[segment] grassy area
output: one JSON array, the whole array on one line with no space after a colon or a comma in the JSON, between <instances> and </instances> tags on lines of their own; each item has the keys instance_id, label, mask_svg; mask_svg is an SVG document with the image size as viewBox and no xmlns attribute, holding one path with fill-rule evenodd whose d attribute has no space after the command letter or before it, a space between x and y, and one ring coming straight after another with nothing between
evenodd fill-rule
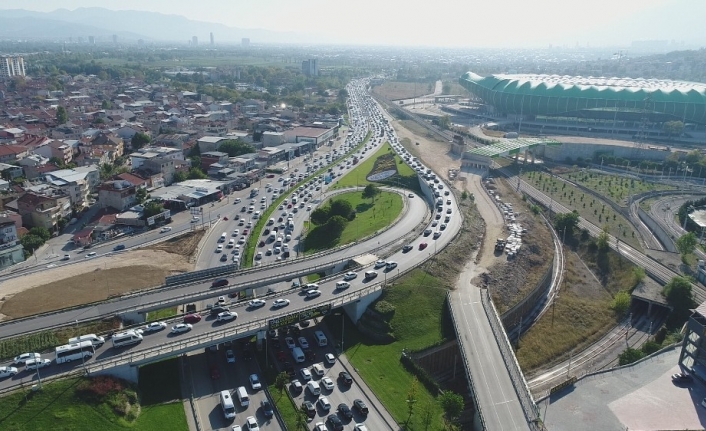
<instances>
[{"instance_id":1,"label":"grassy area","mask_svg":"<svg viewBox=\"0 0 706 431\"><path fill-rule=\"evenodd\" d=\"M608 198L622 206L627 206L629 196L650 191L673 190L674 187L666 185L627 178L615 175L609 175L583 171L577 169L561 174L561 176L590 189Z\"/></svg>"},{"instance_id":2,"label":"grassy area","mask_svg":"<svg viewBox=\"0 0 706 431\"><path fill-rule=\"evenodd\" d=\"M285 423L288 430L294 430L301 429L297 427L297 412L296 408L288 394L284 391L280 393L274 384L268 386L270 392L272 396L274 404L277 410ZM268 379L268 381L274 381L274 379Z\"/></svg>"},{"instance_id":3,"label":"grassy area","mask_svg":"<svg viewBox=\"0 0 706 431\"><path fill-rule=\"evenodd\" d=\"M167 308L151 312L148 313L146 322L150 322L170 319L178 314L177 306Z\"/></svg>"},{"instance_id":4,"label":"grassy area","mask_svg":"<svg viewBox=\"0 0 706 431\"><path fill-rule=\"evenodd\" d=\"M607 226L610 234L619 238L638 250L643 250L638 237L632 226L623 216L615 212L610 205L590 194L584 192L573 185L556 177L540 171L530 171L522 173L522 178L537 189L551 196L557 202L568 208L577 210L583 218L596 225L602 227Z\"/></svg>"},{"instance_id":5,"label":"grassy area","mask_svg":"<svg viewBox=\"0 0 706 431\"><path fill-rule=\"evenodd\" d=\"M443 85L444 87L448 86L448 92L442 91L443 94L458 95L466 97L469 95L468 91L455 80L444 80Z\"/></svg>"},{"instance_id":6,"label":"grassy area","mask_svg":"<svg viewBox=\"0 0 706 431\"><path fill-rule=\"evenodd\" d=\"M259 234L263 231L265 224L269 219L273 213L285 199L290 197L291 193L291 188L288 192L283 194L268 207L255 225L252 231L258 233L250 235L246 243L241 262L241 266L245 268L253 266L253 259L257 245L260 239ZM344 158L357 151L367 143L370 138L372 133L368 132L364 140L349 152L334 160L332 164L334 165ZM321 174L327 171L328 167L323 167L297 184L308 181L312 178Z\"/></svg>"},{"instance_id":7,"label":"grassy area","mask_svg":"<svg viewBox=\"0 0 706 431\"><path fill-rule=\"evenodd\" d=\"M333 189L358 186L363 187L369 184L374 184L378 185L382 184L397 185L417 190L419 189L417 176L414 170L405 163L394 151L389 143L385 143L378 151L341 178L334 184ZM376 164L381 157L387 155L393 155L398 174L383 182L371 182L366 178L376 170ZM381 171L385 169L378 169Z\"/></svg>"},{"instance_id":8,"label":"grassy area","mask_svg":"<svg viewBox=\"0 0 706 431\"><path fill-rule=\"evenodd\" d=\"M305 241L305 254L313 253L336 246L348 244L370 235L377 231L390 225L401 213L403 206L402 198L399 194L390 192L382 192L375 198L374 203L362 197L362 192L358 191L338 195L333 199L341 199L349 202L356 211L356 218L348 222L340 237L333 241L328 234L319 227L312 229L308 234Z\"/></svg>"},{"instance_id":9,"label":"grassy area","mask_svg":"<svg viewBox=\"0 0 706 431\"><path fill-rule=\"evenodd\" d=\"M434 83L421 83L409 82L387 81L380 85L373 88L373 91L388 99L392 100L407 99L421 96L433 93L435 85Z\"/></svg>"},{"instance_id":10,"label":"grassy area","mask_svg":"<svg viewBox=\"0 0 706 431\"><path fill-rule=\"evenodd\" d=\"M636 283L633 265L612 251L601 253L595 250L592 241L579 245L576 252L566 252L566 272L559 296L554 305L554 309L547 312L522 338L516 355L523 370L529 371L566 358L571 350L578 351L596 341L620 321L622 316L617 315L611 308L613 297L619 290L630 290Z\"/></svg>"},{"instance_id":11,"label":"grassy area","mask_svg":"<svg viewBox=\"0 0 706 431\"><path fill-rule=\"evenodd\" d=\"M0 429L7 431L64 430L79 431L93 431L98 429L104 431L132 429L137 431L188 430L183 405L180 401L165 404L141 405L137 419L130 421L115 413L112 407L106 402L95 403L86 401L76 390L85 379L79 378L72 378L44 384L42 391L34 392L26 390L3 397L0 407ZM160 386L169 381L160 381Z\"/></svg>"},{"instance_id":12,"label":"grassy area","mask_svg":"<svg viewBox=\"0 0 706 431\"><path fill-rule=\"evenodd\" d=\"M25 352L38 352L53 351L54 347L65 344L69 338L83 334L94 333L101 334L119 328L120 321L111 319L79 324L54 330L41 332L7 339L0 341L0 360L5 360L11 358Z\"/></svg>"},{"instance_id":13,"label":"grassy area","mask_svg":"<svg viewBox=\"0 0 706 431\"><path fill-rule=\"evenodd\" d=\"M442 280L433 277L421 270L415 270L385 290L381 298L395 306L394 316L389 321L390 329L395 338L394 342L387 344L378 344L369 340L349 321L345 323L345 337L344 344L345 352L350 361L396 421L402 425L408 419L407 394L415 377L405 369L399 360L403 349L414 350L425 348L452 336L453 330L442 317L446 314L445 304L446 286ZM434 402L434 396L420 383L417 396L417 413L425 403ZM330 315L325 318L332 334L340 334L342 321L340 316ZM414 414L411 419L408 429L415 430L424 430L419 414ZM437 429L442 425L441 414L437 413L432 423L432 429Z\"/></svg>"}]
</instances>

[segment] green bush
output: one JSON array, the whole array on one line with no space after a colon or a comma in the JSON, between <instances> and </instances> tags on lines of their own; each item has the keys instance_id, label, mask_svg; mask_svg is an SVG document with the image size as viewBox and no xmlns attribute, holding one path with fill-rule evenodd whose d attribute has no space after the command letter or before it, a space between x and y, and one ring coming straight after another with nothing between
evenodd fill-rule
<instances>
[{"instance_id":1,"label":"green bush","mask_svg":"<svg viewBox=\"0 0 706 431\"><path fill-rule=\"evenodd\" d=\"M395 307L391 303L384 300L379 300L374 304L373 309L377 312L383 315L389 319L394 315L395 311Z\"/></svg>"},{"instance_id":2,"label":"green bush","mask_svg":"<svg viewBox=\"0 0 706 431\"><path fill-rule=\"evenodd\" d=\"M631 348L627 348L626 350L622 352L619 356L619 365L621 366L631 364L641 359L646 355L640 350Z\"/></svg>"}]
</instances>

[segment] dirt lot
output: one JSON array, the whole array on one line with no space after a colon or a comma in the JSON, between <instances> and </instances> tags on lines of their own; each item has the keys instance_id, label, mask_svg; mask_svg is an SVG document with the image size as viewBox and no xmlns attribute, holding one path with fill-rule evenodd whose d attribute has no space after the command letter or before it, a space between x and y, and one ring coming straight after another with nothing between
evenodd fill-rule
<instances>
[{"instance_id":1,"label":"dirt lot","mask_svg":"<svg viewBox=\"0 0 706 431\"><path fill-rule=\"evenodd\" d=\"M386 81L381 85L374 87L373 91L390 100L407 99L427 95L434 92L435 84L433 83L420 83L408 82Z\"/></svg>"},{"instance_id":2,"label":"dirt lot","mask_svg":"<svg viewBox=\"0 0 706 431\"><path fill-rule=\"evenodd\" d=\"M492 186L498 191L503 202L512 203L516 213L516 221L529 231L522 239L523 245L518 255L514 258L508 259L506 254L495 252L494 247L496 238L507 238L508 232L502 228L497 236L486 238L483 260L487 269L485 273L478 277L473 281L475 285L488 288L498 309L501 313L510 308L528 294L530 290L534 288L550 265L554 250L551 233L542 219L538 216L531 213L527 205L507 184L504 180L495 179Z\"/></svg>"},{"instance_id":3,"label":"dirt lot","mask_svg":"<svg viewBox=\"0 0 706 431\"><path fill-rule=\"evenodd\" d=\"M100 257L74 264L22 276L22 282L13 279L0 283L0 320L23 317L29 315L97 301L127 292L162 285L166 276L176 273L194 270L191 258L203 234L202 232L194 232L153 246L108 257Z\"/></svg>"}]
</instances>

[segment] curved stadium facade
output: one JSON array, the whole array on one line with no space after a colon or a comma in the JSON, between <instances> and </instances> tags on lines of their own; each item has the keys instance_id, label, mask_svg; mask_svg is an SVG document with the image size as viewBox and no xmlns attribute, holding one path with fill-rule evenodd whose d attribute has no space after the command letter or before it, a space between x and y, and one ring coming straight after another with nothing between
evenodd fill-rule
<instances>
[{"instance_id":1,"label":"curved stadium facade","mask_svg":"<svg viewBox=\"0 0 706 431\"><path fill-rule=\"evenodd\" d=\"M493 106L497 113L521 115L526 118L539 117L556 117L613 121L647 121L654 123L676 120L702 125L706 123L706 84L690 82L652 79L577 77L552 75L510 75L500 74L483 77L468 71L458 80L461 85L489 105Z\"/></svg>"}]
</instances>

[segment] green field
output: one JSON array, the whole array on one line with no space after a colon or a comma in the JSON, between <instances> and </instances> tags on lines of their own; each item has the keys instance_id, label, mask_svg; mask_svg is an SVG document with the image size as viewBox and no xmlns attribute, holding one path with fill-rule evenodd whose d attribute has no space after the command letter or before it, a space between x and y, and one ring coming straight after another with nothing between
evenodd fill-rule
<instances>
[{"instance_id":1,"label":"green field","mask_svg":"<svg viewBox=\"0 0 706 431\"><path fill-rule=\"evenodd\" d=\"M333 198L348 201L356 212L356 217L347 224L343 232L337 241L333 241L323 232L319 233L316 228L310 231L305 240L305 254L313 253L333 247L348 244L370 235L390 225L401 213L403 206L402 198L399 194L391 192L381 192L373 201L362 198L362 190L338 195Z\"/></svg>"},{"instance_id":2,"label":"green field","mask_svg":"<svg viewBox=\"0 0 706 431\"><path fill-rule=\"evenodd\" d=\"M627 199L629 196L650 191L673 190L674 187L666 185L627 178L615 175L609 175L582 171L577 169L571 172L559 174L561 176L590 189L615 202L622 206L627 206Z\"/></svg>"},{"instance_id":3,"label":"green field","mask_svg":"<svg viewBox=\"0 0 706 431\"><path fill-rule=\"evenodd\" d=\"M405 186L407 181L413 178L418 184L417 176L414 170L410 167L398 156L394 152L390 144L386 142L375 154L361 163L355 168L338 180L332 189L358 186L363 187L372 183L379 185L382 183L378 182L371 182L367 180L367 176L370 175L374 168L377 159L384 154L395 154L394 157L398 174L390 179L387 183L392 184L397 182L396 178L399 177L399 182L401 186Z\"/></svg>"},{"instance_id":4,"label":"green field","mask_svg":"<svg viewBox=\"0 0 706 431\"><path fill-rule=\"evenodd\" d=\"M118 415L105 403L89 404L75 394L75 390L82 378L71 378L44 384L42 390L37 392L26 390L3 397L0 406L0 429L7 431L35 431L39 430L74 431L114 430L157 431L167 430L188 431L183 404L179 401L162 404L143 404L138 418L133 422L128 422ZM171 380L178 380L171 376Z\"/></svg>"},{"instance_id":5,"label":"green field","mask_svg":"<svg viewBox=\"0 0 706 431\"><path fill-rule=\"evenodd\" d=\"M400 360L403 349L416 350L431 346L453 336L453 328L441 317L446 314L445 303L446 293L444 283L420 270L415 270L385 290L382 298L395 306L394 315L389 323L396 340L388 344L377 344L366 339L350 321L345 322L344 347L345 353L352 364L385 407L399 424L405 424L409 414L406 401L414 376L405 369ZM415 413L407 429L424 431L419 412L426 403L435 403L435 397L419 382ZM332 334L341 334L342 316L330 315L324 318ZM437 411L430 429L442 429L441 412Z\"/></svg>"},{"instance_id":6,"label":"green field","mask_svg":"<svg viewBox=\"0 0 706 431\"><path fill-rule=\"evenodd\" d=\"M177 307L171 307L167 308L148 313L147 322L159 321L168 319L177 315Z\"/></svg>"}]
</instances>

